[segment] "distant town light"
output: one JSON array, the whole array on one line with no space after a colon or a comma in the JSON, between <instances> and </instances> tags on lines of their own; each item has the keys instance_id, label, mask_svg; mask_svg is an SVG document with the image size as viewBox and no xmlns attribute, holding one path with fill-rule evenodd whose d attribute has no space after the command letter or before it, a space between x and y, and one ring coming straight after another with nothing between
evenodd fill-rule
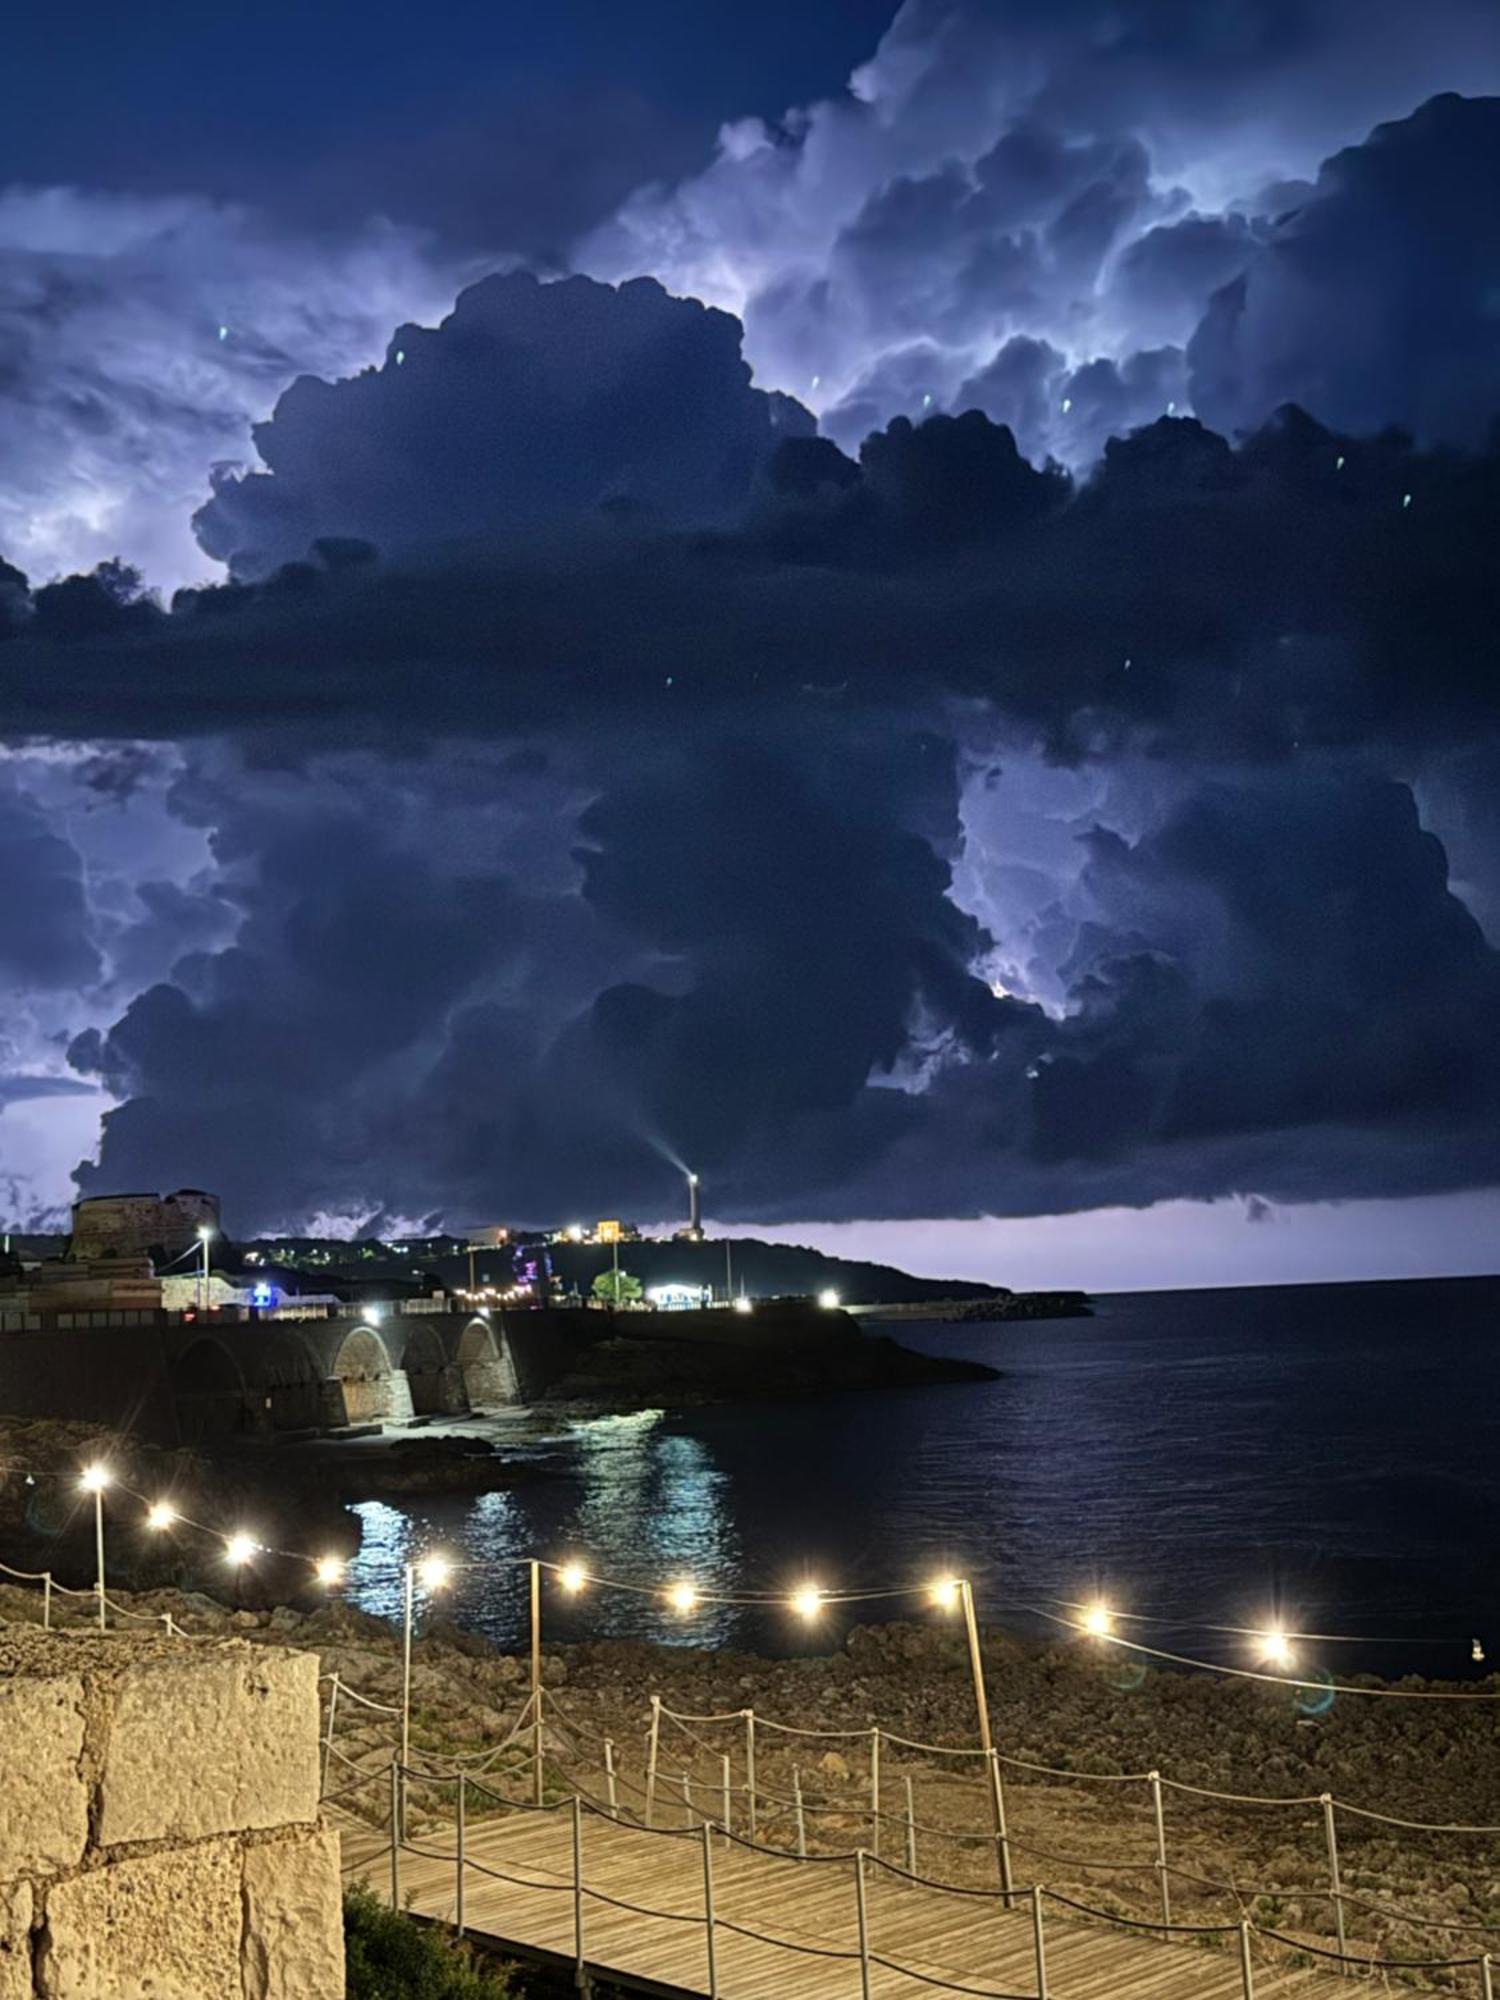
<instances>
[{"instance_id":1,"label":"distant town light","mask_svg":"<svg viewBox=\"0 0 1500 2000\"><path fill-rule=\"evenodd\" d=\"M698 1603L699 1594L695 1586L689 1581L683 1580L671 1585L667 1595L672 1608L679 1613L686 1614L692 1612Z\"/></svg>"},{"instance_id":2,"label":"distant town light","mask_svg":"<svg viewBox=\"0 0 1500 2000\"><path fill-rule=\"evenodd\" d=\"M1085 1609L1083 1621L1083 1630L1090 1636L1096 1638L1105 1638L1111 1636L1113 1629L1113 1616L1108 1606L1101 1601L1097 1601Z\"/></svg>"},{"instance_id":3,"label":"distant town light","mask_svg":"<svg viewBox=\"0 0 1500 2000\"><path fill-rule=\"evenodd\" d=\"M587 1572L582 1565L576 1562L570 1562L561 1566L557 1573L559 1582L568 1593L575 1595L581 1592L588 1580Z\"/></svg>"},{"instance_id":4,"label":"distant town light","mask_svg":"<svg viewBox=\"0 0 1500 2000\"><path fill-rule=\"evenodd\" d=\"M742 1295L735 1298L733 1302L733 1308L737 1313L748 1314L753 1311L753 1302L749 1297Z\"/></svg>"},{"instance_id":5,"label":"distant town light","mask_svg":"<svg viewBox=\"0 0 1500 2000\"><path fill-rule=\"evenodd\" d=\"M582 1242L584 1237L583 1225L576 1223L568 1225L566 1232L567 1239L571 1242L576 1244Z\"/></svg>"},{"instance_id":6,"label":"distant town light","mask_svg":"<svg viewBox=\"0 0 1500 2000\"><path fill-rule=\"evenodd\" d=\"M110 1469L102 1463L96 1461L85 1468L80 1478L80 1486L83 1491L95 1494L101 1493L111 1484L112 1476Z\"/></svg>"},{"instance_id":7,"label":"distant town light","mask_svg":"<svg viewBox=\"0 0 1500 2000\"><path fill-rule=\"evenodd\" d=\"M839 1308L841 1301L840 1293L836 1289L830 1288L825 1288L818 1293L817 1302L820 1308L832 1310Z\"/></svg>"},{"instance_id":8,"label":"distant town light","mask_svg":"<svg viewBox=\"0 0 1500 2000\"><path fill-rule=\"evenodd\" d=\"M172 1527L179 1518L174 1508L166 1502L158 1501L150 1507L147 1517L147 1526L154 1531L164 1531Z\"/></svg>"},{"instance_id":9,"label":"distant town light","mask_svg":"<svg viewBox=\"0 0 1500 2000\"><path fill-rule=\"evenodd\" d=\"M809 1584L799 1587L794 1593L791 1600L792 1609L805 1620L810 1621L816 1618L822 1609L823 1597L821 1590L816 1586Z\"/></svg>"},{"instance_id":10,"label":"distant town light","mask_svg":"<svg viewBox=\"0 0 1500 2000\"><path fill-rule=\"evenodd\" d=\"M318 1582L326 1587L334 1587L343 1580L345 1566L343 1561L339 1556L327 1555L318 1560L315 1571Z\"/></svg>"},{"instance_id":11,"label":"distant town light","mask_svg":"<svg viewBox=\"0 0 1500 2000\"><path fill-rule=\"evenodd\" d=\"M225 1558L232 1565L238 1567L248 1564L258 1551L258 1545L251 1535L241 1532L228 1537L225 1546Z\"/></svg>"},{"instance_id":12,"label":"distant town light","mask_svg":"<svg viewBox=\"0 0 1500 2000\"><path fill-rule=\"evenodd\" d=\"M962 1585L961 1580L950 1575L945 1575L935 1579L930 1588L931 1599L934 1605L941 1609L950 1610L958 1607L962 1597Z\"/></svg>"},{"instance_id":13,"label":"distant town light","mask_svg":"<svg viewBox=\"0 0 1500 2000\"><path fill-rule=\"evenodd\" d=\"M423 1557L416 1567L416 1573L425 1588L430 1591L440 1590L448 1584L451 1574L451 1564L444 1556L433 1554Z\"/></svg>"}]
</instances>

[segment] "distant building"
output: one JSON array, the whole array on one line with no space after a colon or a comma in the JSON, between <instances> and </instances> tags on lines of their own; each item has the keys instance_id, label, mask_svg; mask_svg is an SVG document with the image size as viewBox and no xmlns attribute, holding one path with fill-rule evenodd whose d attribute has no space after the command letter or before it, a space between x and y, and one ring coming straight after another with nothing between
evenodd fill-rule
<instances>
[{"instance_id":1,"label":"distant building","mask_svg":"<svg viewBox=\"0 0 1500 2000\"><path fill-rule=\"evenodd\" d=\"M639 1240L639 1230L634 1224L618 1219L600 1219L594 1227L593 1240L600 1244L611 1244Z\"/></svg>"},{"instance_id":2,"label":"distant building","mask_svg":"<svg viewBox=\"0 0 1500 2000\"><path fill-rule=\"evenodd\" d=\"M220 1204L218 1196L194 1188L163 1195L140 1193L88 1196L75 1203L69 1259L78 1263L102 1258L143 1257L155 1253L165 1261L182 1254L197 1242L200 1229L206 1227L217 1234L220 1228Z\"/></svg>"},{"instance_id":3,"label":"distant building","mask_svg":"<svg viewBox=\"0 0 1500 2000\"><path fill-rule=\"evenodd\" d=\"M162 1308L162 1283L154 1274L149 1256L117 1256L86 1259L49 1260L22 1271L0 1274L0 1324L8 1328L13 1315L19 1324L26 1316L103 1312L128 1315L153 1314Z\"/></svg>"}]
</instances>

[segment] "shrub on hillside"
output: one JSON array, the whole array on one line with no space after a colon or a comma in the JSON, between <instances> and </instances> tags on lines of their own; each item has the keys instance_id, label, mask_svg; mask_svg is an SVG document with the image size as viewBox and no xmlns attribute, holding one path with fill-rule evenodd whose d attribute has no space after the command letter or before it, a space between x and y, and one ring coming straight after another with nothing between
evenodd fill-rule
<instances>
[{"instance_id":1,"label":"shrub on hillside","mask_svg":"<svg viewBox=\"0 0 1500 2000\"><path fill-rule=\"evenodd\" d=\"M507 1973L484 1966L464 1946L401 1913L390 1911L366 1885L351 1886L345 1893L344 1912L347 1963L346 2000L516 2000L517 1990Z\"/></svg>"}]
</instances>

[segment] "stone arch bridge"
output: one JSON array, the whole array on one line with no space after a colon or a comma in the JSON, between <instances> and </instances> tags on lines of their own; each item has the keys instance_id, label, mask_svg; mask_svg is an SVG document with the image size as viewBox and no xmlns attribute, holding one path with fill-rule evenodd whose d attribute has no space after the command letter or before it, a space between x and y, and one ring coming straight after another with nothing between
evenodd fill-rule
<instances>
[{"instance_id":1,"label":"stone arch bridge","mask_svg":"<svg viewBox=\"0 0 1500 2000\"><path fill-rule=\"evenodd\" d=\"M235 1434L335 1429L358 1424L489 1412L533 1398L570 1365L585 1342L585 1329L571 1325L573 1314L351 1312L334 1319L187 1320L167 1334L167 1383L184 1443Z\"/></svg>"}]
</instances>

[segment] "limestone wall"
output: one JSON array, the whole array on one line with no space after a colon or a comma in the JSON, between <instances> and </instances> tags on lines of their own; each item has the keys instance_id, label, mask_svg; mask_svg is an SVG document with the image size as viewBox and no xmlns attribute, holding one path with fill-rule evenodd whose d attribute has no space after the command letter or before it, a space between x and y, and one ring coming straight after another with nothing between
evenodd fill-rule
<instances>
[{"instance_id":1,"label":"limestone wall","mask_svg":"<svg viewBox=\"0 0 1500 2000\"><path fill-rule=\"evenodd\" d=\"M0 1631L0 2000L343 2000L344 1983L338 1839L319 1823L317 1656L237 1641L85 1636L9 1626Z\"/></svg>"}]
</instances>

